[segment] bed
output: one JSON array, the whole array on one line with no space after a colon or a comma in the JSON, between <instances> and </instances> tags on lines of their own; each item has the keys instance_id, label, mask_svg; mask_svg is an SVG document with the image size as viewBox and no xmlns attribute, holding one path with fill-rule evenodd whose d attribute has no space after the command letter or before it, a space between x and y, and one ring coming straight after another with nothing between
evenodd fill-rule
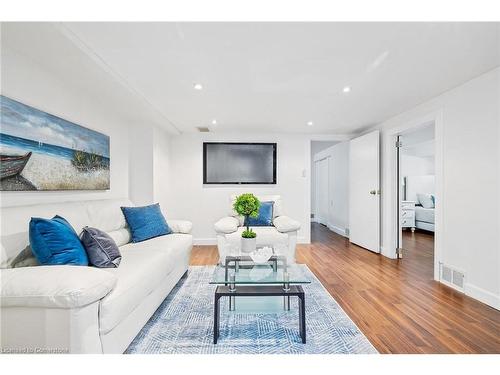
<instances>
[{"instance_id":1,"label":"bed","mask_svg":"<svg viewBox=\"0 0 500 375\"><path fill-rule=\"evenodd\" d=\"M434 232L435 224L435 208L424 208L419 202L417 194L435 194L435 175L425 175L423 176L408 176L404 177L405 182L404 189L404 194L405 200L416 202L415 211L415 224L416 228Z\"/></svg>"}]
</instances>

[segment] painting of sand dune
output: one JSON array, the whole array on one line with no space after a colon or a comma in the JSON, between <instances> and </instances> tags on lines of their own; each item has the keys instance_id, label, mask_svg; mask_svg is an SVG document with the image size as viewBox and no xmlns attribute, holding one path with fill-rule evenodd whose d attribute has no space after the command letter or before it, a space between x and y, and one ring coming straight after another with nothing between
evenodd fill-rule
<instances>
[{"instance_id":1,"label":"painting of sand dune","mask_svg":"<svg viewBox=\"0 0 500 375\"><path fill-rule=\"evenodd\" d=\"M4 191L45 190L106 190L110 188L110 141L108 136L47 113L4 96L0 94L0 190Z\"/></svg>"}]
</instances>

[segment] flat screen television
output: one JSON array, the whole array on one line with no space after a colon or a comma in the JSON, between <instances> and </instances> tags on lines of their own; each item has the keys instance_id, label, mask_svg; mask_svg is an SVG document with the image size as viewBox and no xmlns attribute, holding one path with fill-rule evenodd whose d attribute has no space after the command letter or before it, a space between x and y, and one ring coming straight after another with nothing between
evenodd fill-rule
<instances>
[{"instance_id":1,"label":"flat screen television","mask_svg":"<svg viewBox=\"0 0 500 375\"><path fill-rule=\"evenodd\" d=\"M276 179L277 147L276 143L221 143L207 142L203 144L203 184L276 184Z\"/></svg>"}]
</instances>

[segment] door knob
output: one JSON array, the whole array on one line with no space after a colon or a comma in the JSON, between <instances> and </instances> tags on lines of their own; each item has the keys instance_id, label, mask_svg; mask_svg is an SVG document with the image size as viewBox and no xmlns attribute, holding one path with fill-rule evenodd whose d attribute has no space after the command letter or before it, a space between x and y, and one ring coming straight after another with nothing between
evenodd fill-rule
<instances>
[{"instance_id":1,"label":"door knob","mask_svg":"<svg viewBox=\"0 0 500 375\"><path fill-rule=\"evenodd\" d=\"M371 190L370 193L372 195L376 195L377 191L376 193L376 190Z\"/></svg>"}]
</instances>

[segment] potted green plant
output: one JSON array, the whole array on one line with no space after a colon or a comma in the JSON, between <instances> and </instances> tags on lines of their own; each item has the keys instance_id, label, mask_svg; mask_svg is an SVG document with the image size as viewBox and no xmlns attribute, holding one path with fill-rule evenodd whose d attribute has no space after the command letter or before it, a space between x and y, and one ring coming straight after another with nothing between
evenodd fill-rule
<instances>
[{"instance_id":1,"label":"potted green plant","mask_svg":"<svg viewBox=\"0 0 500 375\"><path fill-rule=\"evenodd\" d=\"M234 210L240 215L244 216L246 229L242 232L241 250L242 252L249 253L256 249L256 233L249 227L248 222L249 217L257 218L259 214L260 202L256 196L250 193L246 193L238 196L235 201L233 205Z\"/></svg>"}]
</instances>

